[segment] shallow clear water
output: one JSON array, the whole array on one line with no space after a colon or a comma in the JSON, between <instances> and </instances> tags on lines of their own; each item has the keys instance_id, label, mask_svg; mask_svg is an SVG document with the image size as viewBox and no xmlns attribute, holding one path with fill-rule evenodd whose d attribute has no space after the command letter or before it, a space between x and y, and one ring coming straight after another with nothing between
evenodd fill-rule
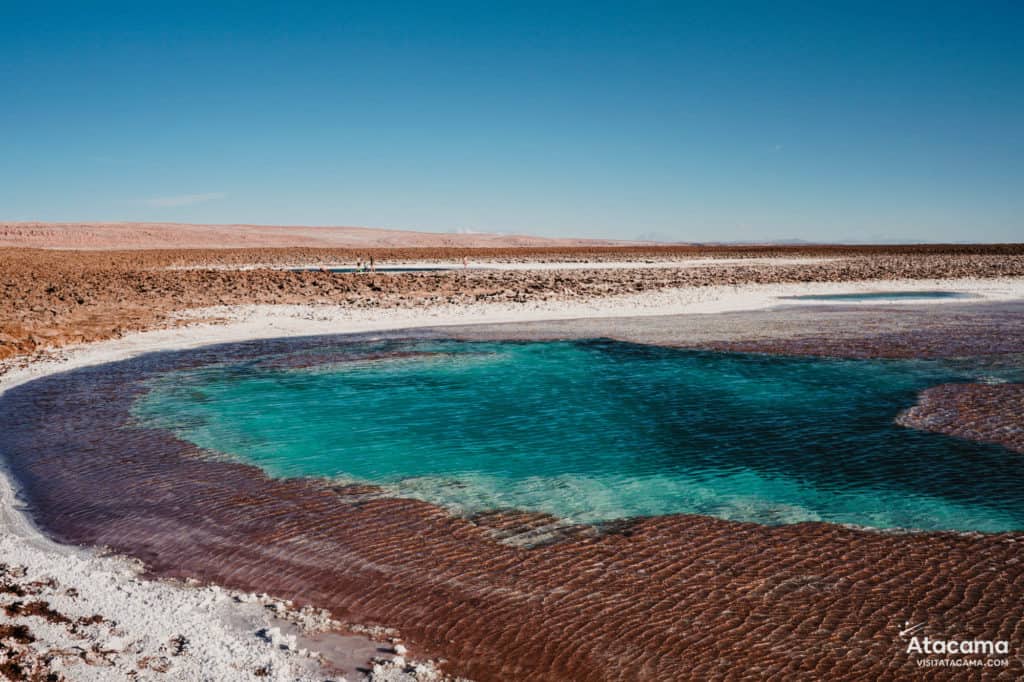
<instances>
[{"instance_id":1,"label":"shallow clear water","mask_svg":"<svg viewBox=\"0 0 1024 682\"><path fill-rule=\"evenodd\" d=\"M789 300L851 301L871 301L892 299L899 300L920 300L966 298L971 298L971 295L964 292L938 291L899 291L877 292L862 292L831 294L812 294L780 297Z\"/></svg>"},{"instance_id":2,"label":"shallow clear water","mask_svg":"<svg viewBox=\"0 0 1024 682\"><path fill-rule=\"evenodd\" d=\"M321 476L383 485L399 494L421 498L465 512L505 507L543 511L574 522L593 522L637 515L695 513L770 524L815 520L883 527L996 531L1024 528L1024 458L1003 449L902 428L892 422L899 411L913 404L918 390L946 381L1021 379L1020 368L916 361L842 361L685 351L612 342L463 343L451 341L387 341L326 345L319 350L171 373L160 377L133 409L139 426L166 428L201 447L258 465L274 476Z\"/></svg>"}]
</instances>

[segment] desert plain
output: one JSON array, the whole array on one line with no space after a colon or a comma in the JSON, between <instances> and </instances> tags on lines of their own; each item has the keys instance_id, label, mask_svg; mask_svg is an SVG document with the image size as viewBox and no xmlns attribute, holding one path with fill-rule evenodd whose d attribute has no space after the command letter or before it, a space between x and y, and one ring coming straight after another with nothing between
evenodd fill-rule
<instances>
[{"instance_id":1,"label":"desert plain","mask_svg":"<svg viewBox=\"0 0 1024 682\"><path fill-rule=\"evenodd\" d=\"M950 634L992 633L1020 644L1024 584L1020 533L886 532L821 523L766 526L691 515L638 518L604 527L560 525L542 515L510 510L464 518L419 500L389 497L371 488L269 478L249 466L207 462L189 448L172 443L162 464L130 461L134 442L118 430L132 396L118 394L117 373L92 379L98 400L62 384L59 373L165 353L229 343L334 334L428 334L464 340L607 339L710 351L854 359L987 357L1001 360L1024 354L1024 245L787 245L657 244L325 228L119 224L88 225L0 224L0 388L8 403L2 414L22 431L43 433L32 456L6 461L0 543L0 657L11 679L389 679L561 680L750 678L912 679L922 674L897 644L899 625L913 617L940 621ZM1024 394L1019 383L935 385L898 416L900 425L1024 452ZM62 459L66 435L50 433L40 404L67 400L66 413L94 420L75 437L103 443L91 461ZM952 300L842 303L794 296L938 290L964 294ZM1004 669L927 670L935 678L1019 679L1022 668L1019 648ZM307 548L304 554L259 549L265 530L249 523L252 508L282 522L274 544ZM145 504L131 494L156 475L165 483Z\"/></svg>"}]
</instances>

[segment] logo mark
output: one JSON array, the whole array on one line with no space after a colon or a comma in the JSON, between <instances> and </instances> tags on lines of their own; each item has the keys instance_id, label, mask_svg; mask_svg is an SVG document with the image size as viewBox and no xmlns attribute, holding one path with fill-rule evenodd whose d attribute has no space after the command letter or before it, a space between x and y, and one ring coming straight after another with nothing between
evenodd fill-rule
<instances>
[{"instance_id":1,"label":"logo mark","mask_svg":"<svg viewBox=\"0 0 1024 682\"><path fill-rule=\"evenodd\" d=\"M912 626L911 627L909 621L905 621L904 625L904 629L899 632L899 636L902 637L910 636L911 635L922 630L925 624L924 621Z\"/></svg>"}]
</instances>

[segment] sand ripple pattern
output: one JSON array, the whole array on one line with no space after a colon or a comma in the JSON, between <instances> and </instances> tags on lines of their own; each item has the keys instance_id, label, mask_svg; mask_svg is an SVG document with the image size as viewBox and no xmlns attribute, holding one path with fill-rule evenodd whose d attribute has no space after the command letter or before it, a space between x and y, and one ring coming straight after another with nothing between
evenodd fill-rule
<instances>
[{"instance_id":1,"label":"sand ripple pattern","mask_svg":"<svg viewBox=\"0 0 1024 682\"><path fill-rule=\"evenodd\" d=\"M155 575L194 577L328 607L339 617L397 626L418 651L448 658L450 670L481 680L649 680L770 678L779 679L898 679L924 677L897 634L904 621L926 622L931 631L950 638L1000 638L1012 642L1009 669L927 670L930 679L1020 679L1024 634L1024 534L879 533L819 523L769 527L694 516L665 516L614 524L597 532L566 533L560 539L530 548L500 542L495 533L544 524L545 519L509 512L461 519L422 501L378 497L365 487L340 487L309 479L272 480L253 467L204 457L195 448L159 431L125 429L130 403L143 390L138 379L238 352L239 346L195 353L166 353L45 378L13 389L0 400L0 445L41 527L64 541L111 547L141 557ZM273 351L273 343L243 345L242 350Z\"/></svg>"},{"instance_id":2,"label":"sand ripple pattern","mask_svg":"<svg viewBox=\"0 0 1024 682\"><path fill-rule=\"evenodd\" d=\"M927 389L920 394L918 404L901 414L897 422L906 426L976 441L995 443L1024 454L1024 384L1014 383L979 384L948 384Z\"/></svg>"}]
</instances>

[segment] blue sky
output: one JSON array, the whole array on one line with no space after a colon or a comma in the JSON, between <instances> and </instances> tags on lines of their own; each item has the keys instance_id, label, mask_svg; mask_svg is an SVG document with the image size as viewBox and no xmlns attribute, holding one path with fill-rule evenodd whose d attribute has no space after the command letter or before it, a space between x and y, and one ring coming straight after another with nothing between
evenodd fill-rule
<instances>
[{"instance_id":1,"label":"blue sky","mask_svg":"<svg viewBox=\"0 0 1024 682\"><path fill-rule=\"evenodd\" d=\"M0 220L133 220L371 226L446 231L470 230L633 239L645 235L692 241L765 239L983 241L1024 241L1024 3L804 3L482 2L468 3L3 3L0 12Z\"/></svg>"}]
</instances>

